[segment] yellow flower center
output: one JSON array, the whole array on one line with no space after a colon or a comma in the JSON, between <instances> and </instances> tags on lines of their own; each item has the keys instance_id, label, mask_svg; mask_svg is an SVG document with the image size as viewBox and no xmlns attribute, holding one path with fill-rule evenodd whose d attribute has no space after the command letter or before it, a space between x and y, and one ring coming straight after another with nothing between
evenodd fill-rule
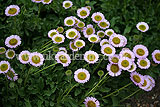
<instances>
[{"instance_id":1,"label":"yellow flower center","mask_svg":"<svg viewBox=\"0 0 160 107\"><path fill-rule=\"evenodd\" d=\"M75 43L71 43L72 50L73 49L77 49L77 47L73 44Z\"/></svg>"},{"instance_id":2,"label":"yellow flower center","mask_svg":"<svg viewBox=\"0 0 160 107\"><path fill-rule=\"evenodd\" d=\"M101 45L110 44L107 42L105 42Z\"/></svg>"},{"instance_id":3,"label":"yellow flower center","mask_svg":"<svg viewBox=\"0 0 160 107\"><path fill-rule=\"evenodd\" d=\"M139 28L140 30L145 31L146 30L146 26L144 25L140 25Z\"/></svg>"},{"instance_id":4,"label":"yellow flower center","mask_svg":"<svg viewBox=\"0 0 160 107\"><path fill-rule=\"evenodd\" d=\"M134 65L132 64L130 69L128 70L133 70L134 69Z\"/></svg>"},{"instance_id":5,"label":"yellow flower center","mask_svg":"<svg viewBox=\"0 0 160 107\"><path fill-rule=\"evenodd\" d=\"M155 53L155 57L157 61L160 61L160 53L157 53L156 55Z\"/></svg>"},{"instance_id":6,"label":"yellow flower center","mask_svg":"<svg viewBox=\"0 0 160 107\"><path fill-rule=\"evenodd\" d=\"M27 54L23 54L21 57L23 61L28 61L29 59L29 55Z\"/></svg>"},{"instance_id":7,"label":"yellow flower center","mask_svg":"<svg viewBox=\"0 0 160 107\"><path fill-rule=\"evenodd\" d=\"M147 85L147 81L145 79L144 82L142 86L145 87Z\"/></svg>"},{"instance_id":8,"label":"yellow flower center","mask_svg":"<svg viewBox=\"0 0 160 107\"><path fill-rule=\"evenodd\" d=\"M103 18L99 15L97 15L93 18L97 21L101 21L102 19Z\"/></svg>"},{"instance_id":9,"label":"yellow flower center","mask_svg":"<svg viewBox=\"0 0 160 107\"><path fill-rule=\"evenodd\" d=\"M103 36L104 38L104 34L105 33L102 32L98 33L98 36L102 38Z\"/></svg>"},{"instance_id":10,"label":"yellow flower center","mask_svg":"<svg viewBox=\"0 0 160 107\"><path fill-rule=\"evenodd\" d=\"M46 3L50 2L50 0L44 0L45 4Z\"/></svg>"},{"instance_id":11,"label":"yellow flower center","mask_svg":"<svg viewBox=\"0 0 160 107\"><path fill-rule=\"evenodd\" d=\"M0 47L0 54L5 53L6 49L2 47L1 49Z\"/></svg>"},{"instance_id":12,"label":"yellow flower center","mask_svg":"<svg viewBox=\"0 0 160 107\"><path fill-rule=\"evenodd\" d=\"M93 42L96 42L97 40L97 38L96 37L92 37L89 39Z\"/></svg>"},{"instance_id":13,"label":"yellow flower center","mask_svg":"<svg viewBox=\"0 0 160 107\"><path fill-rule=\"evenodd\" d=\"M88 36L89 35L93 34L93 28L87 28L86 32Z\"/></svg>"},{"instance_id":14,"label":"yellow flower center","mask_svg":"<svg viewBox=\"0 0 160 107\"><path fill-rule=\"evenodd\" d=\"M104 50L105 53L107 54L111 54L112 53L112 49L110 47L106 47Z\"/></svg>"},{"instance_id":15,"label":"yellow flower center","mask_svg":"<svg viewBox=\"0 0 160 107\"><path fill-rule=\"evenodd\" d=\"M62 38L60 37L55 37L55 41L59 43L60 42L62 41Z\"/></svg>"},{"instance_id":16,"label":"yellow flower center","mask_svg":"<svg viewBox=\"0 0 160 107\"><path fill-rule=\"evenodd\" d=\"M114 33L110 31L106 33L108 34L107 35L111 36L111 35Z\"/></svg>"},{"instance_id":17,"label":"yellow flower center","mask_svg":"<svg viewBox=\"0 0 160 107\"><path fill-rule=\"evenodd\" d=\"M125 53L124 52L123 57L127 57L131 59L132 58L130 54L129 53Z\"/></svg>"},{"instance_id":18,"label":"yellow flower center","mask_svg":"<svg viewBox=\"0 0 160 107\"><path fill-rule=\"evenodd\" d=\"M138 48L136 52L139 56L143 56L145 53L145 51L144 50L139 48L139 50Z\"/></svg>"},{"instance_id":19,"label":"yellow flower center","mask_svg":"<svg viewBox=\"0 0 160 107\"><path fill-rule=\"evenodd\" d=\"M3 72L7 70L9 66L7 64L3 64L0 66L0 70Z\"/></svg>"},{"instance_id":20,"label":"yellow flower center","mask_svg":"<svg viewBox=\"0 0 160 107\"><path fill-rule=\"evenodd\" d=\"M124 67L128 67L129 65L129 61L127 60L123 60L121 63L122 66Z\"/></svg>"},{"instance_id":21,"label":"yellow flower center","mask_svg":"<svg viewBox=\"0 0 160 107\"><path fill-rule=\"evenodd\" d=\"M79 41L77 41L76 44L77 47L82 47L83 45L83 43Z\"/></svg>"},{"instance_id":22,"label":"yellow flower center","mask_svg":"<svg viewBox=\"0 0 160 107\"><path fill-rule=\"evenodd\" d=\"M148 63L146 62L148 61L142 60L141 59L140 64L142 67L148 66L147 65Z\"/></svg>"},{"instance_id":23,"label":"yellow flower center","mask_svg":"<svg viewBox=\"0 0 160 107\"><path fill-rule=\"evenodd\" d=\"M109 25L105 22L100 22L100 26L104 28L108 26Z\"/></svg>"},{"instance_id":24,"label":"yellow flower center","mask_svg":"<svg viewBox=\"0 0 160 107\"><path fill-rule=\"evenodd\" d=\"M72 31L68 33L68 36L72 38L76 36L76 33L73 31Z\"/></svg>"},{"instance_id":25,"label":"yellow flower center","mask_svg":"<svg viewBox=\"0 0 160 107\"><path fill-rule=\"evenodd\" d=\"M67 61L68 61L66 56L62 55L60 57L59 55L59 60L63 63L67 63Z\"/></svg>"},{"instance_id":26,"label":"yellow flower center","mask_svg":"<svg viewBox=\"0 0 160 107\"><path fill-rule=\"evenodd\" d=\"M52 32L50 35L50 37L52 37L58 33L56 32Z\"/></svg>"},{"instance_id":27,"label":"yellow flower center","mask_svg":"<svg viewBox=\"0 0 160 107\"><path fill-rule=\"evenodd\" d=\"M90 61L94 61L96 58L97 57L93 54L89 54L87 57L88 60Z\"/></svg>"},{"instance_id":28,"label":"yellow flower center","mask_svg":"<svg viewBox=\"0 0 160 107\"><path fill-rule=\"evenodd\" d=\"M17 10L16 8L10 8L8 12L8 13L13 15L16 14Z\"/></svg>"},{"instance_id":29,"label":"yellow flower center","mask_svg":"<svg viewBox=\"0 0 160 107\"><path fill-rule=\"evenodd\" d=\"M8 76L13 79L15 75L10 69L7 73L7 77Z\"/></svg>"},{"instance_id":30,"label":"yellow flower center","mask_svg":"<svg viewBox=\"0 0 160 107\"><path fill-rule=\"evenodd\" d=\"M114 63L118 63L119 59L117 57L113 57L111 61Z\"/></svg>"},{"instance_id":31,"label":"yellow flower center","mask_svg":"<svg viewBox=\"0 0 160 107\"><path fill-rule=\"evenodd\" d=\"M18 42L18 40L14 38L10 40L9 43L9 44L13 46L17 44Z\"/></svg>"},{"instance_id":32,"label":"yellow flower center","mask_svg":"<svg viewBox=\"0 0 160 107\"><path fill-rule=\"evenodd\" d=\"M69 3L65 3L65 5L64 6L68 8L69 7L72 5Z\"/></svg>"},{"instance_id":33,"label":"yellow flower center","mask_svg":"<svg viewBox=\"0 0 160 107\"><path fill-rule=\"evenodd\" d=\"M10 51L7 53L8 57L13 57L15 53L12 51Z\"/></svg>"},{"instance_id":34,"label":"yellow flower center","mask_svg":"<svg viewBox=\"0 0 160 107\"><path fill-rule=\"evenodd\" d=\"M81 16L86 16L87 14L88 13L84 10L83 9L80 13Z\"/></svg>"},{"instance_id":35,"label":"yellow flower center","mask_svg":"<svg viewBox=\"0 0 160 107\"><path fill-rule=\"evenodd\" d=\"M118 37L114 37L112 40L114 44L119 44L120 43L120 39Z\"/></svg>"},{"instance_id":36,"label":"yellow flower center","mask_svg":"<svg viewBox=\"0 0 160 107\"><path fill-rule=\"evenodd\" d=\"M119 70L119 66L115 64L112 64L110 69L112 69L110 70L114 73L117 73Z\"/></svg>"},{"instance_id":37,"label":"yellow flower center","mask_svg":"<svg viewBox=\"0 0 160 107\"><path fill-rule=\"evenodd\" d=\"M32 62L36 64L40 63L40 57L36 55L35 55L33 56L32 57Z\"/></svg>"},{"instance_id":38,"label":"yellow flower center","mask_svg":"<svg viewBox=\"0 0 160 107\"><path fill-rule=\"evenodd\" d=\"M80 22L79 24L78 22L78 27L82 28L83 26L84 28L84 23Z\"/></svg>"},{"instance_id":39,"label":"yellow flower center","mask_svg":"<svg viewBox=\"0 0 160 107\"><path fill-rule=\"evenodd\" d=\"M141 81L141 79L138 75L134 75L133 78L134 81L138 83L142 82Z\"/></svg>"},{"instance_id":40,"label":"yellow flower center","mask_svg":"<svg viewBox=\"0 0 160 107\"><path fill-rule=\"evenodd\" d=\"M78 75L78 79L81 80L85 80L87 76L86 73L82 72L81 71Z\"/></svg>"},{"instance_id":41,"label":"yellow flower center","mask_svg":"<svg viewBox=\"0 0 160 107\"><path fill-rule=\"evenodd\" d=\"M73 20L69 19L66 21L67 26L68 25L72 25L74 23Z\"/></svg>"},{"instance_id":42,"label":"yellow flower center","mask_svg":"<svg viewBox=\"0 0 160 107\"><path fill-rule=\"evenodd\" d=\"M59 33L62 33L64 29L62 27L58 27L57 30Z\"/></svg>"}]
</instances>

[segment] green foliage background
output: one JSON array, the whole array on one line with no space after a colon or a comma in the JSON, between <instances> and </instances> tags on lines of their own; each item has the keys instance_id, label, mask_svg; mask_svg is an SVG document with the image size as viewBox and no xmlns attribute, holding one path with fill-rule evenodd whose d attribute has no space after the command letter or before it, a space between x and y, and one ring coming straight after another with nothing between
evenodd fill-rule
<instances>
[{"instance_id":1,"label":"green foliage background","mask_svg":"<svg viewBox=\"0 0 160 107\"><path fill-rule=\"evenodd\" d=\"M54 0L50 5L37 4L30 1L32 0L0 0L0 46L5 46L4 42L7 37L14 34L18 35L22 38L22 42L21 46L16 49L17 54L24 50L28 50L32 52L36 51L40 52L40 49L42 45L50 40L47 35L48 31L52 29L55 29L59 26L64 26L63 20L69 16L76 16L76 10L81 7L90 5L92 7L91 14L98 11L103 13L105 17L111 24L110 28L114 29L116 33L120 33L127 37L128 41L127 47L131 49L138 44L142 44L148 47L150 54L148 59L152 60L151 53L156 49L160 49L160 4L159 0L92 0L87 3L86 0L72 0L74 5L71 9L65 10L62 6L63 0ZM42 67L38 68L31 67L28 65L19 64L21 63L15 58L14 60L9 60L12 66L18 74L20 78L15 82L8 81L1 73L0 78L0 101L2 106L10 107L12 106L25 107L47 107L51 106L56 107L74 107L85 106L81 103L79 106L78 103L84 99L85 94L89 92L95 85L100 79L96 72L99 70L104 70L106 74L107 61L102 61L101 65L98 68L93 74L92 70L99 64L91 65L86 67L91 73L91 77L90 81L84 84L79 84L70 92L68 96L63 95L66 89L70 88L76 84L73 77L73 73L70 77L65 75L65 71L70 68L73 72L79 68L83 67L84 64L88 64L84 61L73 62L68 68L64 68L59 64L36 75L31 75L38 70L55 62L54 60L50 61L45 61L45 63ZM110 97L103 99L102 96L106 95L122 87L131 82L130 77L128 72L123 71L121 75L113 78L111 77L101 85L97 89L91 96L96 97L100 102L102 107L117 106L122 104L119 101L130 94L138 89L135 85L131 85L123 90L117 93ZM11 4L15 4L20 6L21 10L20 14L15 17L9 17L5 16L5 8ZM152 62L152 66L148 70L144 70L138 69L137 71L143 74L147 74L151 76L155 79L160 75L160 66L156 65ZM146 33L142 33L136 29L136 24L141 21L149 23L150 29ZM87 42L88 45L79 53L83 53L90 48L92 44ZM94 24L90 17L85 20L81 20L88 24ZM67 41L63 44L59 45L59 47L64 46L71 52L68 45L69 41ZM97 43L93 49L99 53L100 53L100 47ZM0 55L0 60L7 60L4 55ZM96 26L96 31L100 30ZM64 30L68 29L66 26ZM140 94L144 92L141 90Z\"/></svg>"}]
</instances>

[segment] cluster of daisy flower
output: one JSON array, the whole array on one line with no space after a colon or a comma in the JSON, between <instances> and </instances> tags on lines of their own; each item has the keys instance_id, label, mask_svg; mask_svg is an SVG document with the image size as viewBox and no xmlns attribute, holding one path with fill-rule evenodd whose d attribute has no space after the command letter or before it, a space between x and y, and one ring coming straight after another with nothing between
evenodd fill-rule
<instances>
[{"instance_id":1,"label":"cluster of daisy flower","mask_svg":"<svg viewBox=\"0 0 160 107\"><path fill-rule=\"evenodd\" d=\"M32 0L32 2L38 3L49 4L53 1L51 0Z\"/></svg>"}]
</instances>

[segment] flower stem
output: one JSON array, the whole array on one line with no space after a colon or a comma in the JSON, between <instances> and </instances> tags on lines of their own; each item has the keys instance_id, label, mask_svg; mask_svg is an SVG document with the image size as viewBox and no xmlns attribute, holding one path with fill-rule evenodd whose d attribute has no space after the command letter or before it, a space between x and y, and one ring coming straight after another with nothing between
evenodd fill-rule
<instances>
[{"instance_id":1,"label":"flower stem","mask_svg":"<svg viewBox=\"0 0 160 107\"><path fill-rule=\"evenodd\" d=\"M32 65L28 71L27 75L24 82L24 86L25 88L29 75L31 70L33 66Z\"/></svg>"},{"instance_id":2,"label":"flower stem","mask_svg":"<svg viewBox=\"0 0 160 107\"><path fill-rule=\"evenodd\" d=\"M45 52L50 49L54 48L56 46L52 46L52 47L46 49L40 52L41 53Z\"/></svg>"},{"instance_id":3,"label":"flower stem","mask_svg":"<svg viewBox=\"0 0 160 107\"><path fill-rule=\"evenodd\" d=\"M137 90L133 93L121 100L119 101L122 102L131 97L135 94L141 90L142 89L139 89Z\"/></svg>"},{"instance_id":4,"label":"flower stem","mask_svg":"<svg viewBox=\"0 0 160 107\"><path fill-rule=\"evenodd\" d=\"M58 63L54 63L54 64L48 66L40 70L33 74L34 75L38 73L51 67L56 65Z\"/></svg>"},{"instance_id":5,"label":"flower stem","mask_svg":"<svg viewBox=\"0 0 160 107\"><path fill-rule=\"evenodd\" d=\"M49 45L51 45L49 43L53 41L51 40L49 41L40 47L43 49Z\"/></svg>"},{"instance_id":6,"label":"flower stem","mask_svg":"<svg viewBox=\"0 0 160 107\"><path fill-rule=\"evenodd\" d=\"M100 65L103 60L104 59L101 59L97 66L96 66L94 70L93 68L93 74L95 72Z\"/></svg>"},{"instance_id":7,"label":"flower stem","mask_svg":"<svg viewBox=\"0 0 160 107\"><path fill-rule=\"evenodd\" d=\"M119 91L127 87L133 83L131 81L130 83L119 89L101 98L106 98L110 96Z\"/></svg>"},{"instance_id":8,"label":"flower stem","mask_svg":"<svg viewBox=\"0 0 160 107\"><path fill-rule=\"evenodd\" d=\"M92 45L89 50L93 50L92 49L94 45L94 43L92 43Z\"/></svg>"}]
</instances>

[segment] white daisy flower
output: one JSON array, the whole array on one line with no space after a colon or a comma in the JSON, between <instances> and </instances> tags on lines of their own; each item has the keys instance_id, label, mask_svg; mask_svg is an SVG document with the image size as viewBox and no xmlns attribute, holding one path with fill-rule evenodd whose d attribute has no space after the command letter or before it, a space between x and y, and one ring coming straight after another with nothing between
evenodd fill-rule
<instances>
[{"instance_id":1,"label":"white daisy flower","mask_svg":"<svg viewBox=\"0 0 160 107\"><path fill-rule=\"evenodd\" d=\"M148 58L144 58L146 59L138 59L137 63L139 68L144 69L148 69L150 66L150 60L149 62Z\"/></svg>"},{"instance_id":2,"label":"white daisy flower","mask_svg":"<svg viewBox=\"0 0 160 107\"><path fill-rule=\"evenodd\" d=\"M118 64L120 58L118 54L116 54L112 56L109 56L109 62L113 64Z\"/></svg>"},{"instance_id":3,"label":"white daisy flower","mask_svg":"<svg viewBox=\"0 0 160 107\"><path fill-rule=\"evenodd\" d=\"M139 58L146 58L147 57L149 53L147 47L146 47L143 45L136 45L133 49L133 51L136 57Z\"/></svg>"},{"instance_id":4,"label":"white daisy flower","mask_svg":"<svg viewBox=\"0 0 160 107\"><path fill-rule=\"evenodd\" d=\"M119 67L123 69L124 70L129 70L130 69L132 64L132 60L127 57L123 57L121 58L120 58L118 63Z\"/></svg>"},{"instance_id":5,"label":"white daisy flower","mask_svg":"<svg viewBox=\"0 0 160 107\"><path fill-rule=\"evenodd\" d=\"M77 23L77 27L80 28L84 28L85 27L85 23L81 21Z\"/></svg>"},{"instance_id":6,"label":"white daisy flower","mask_svg":"<svg viewBox=\"0 0 160 107\"><path fill-rule=\"evenodd\" d=\"M109 44L109 41L107 39L103 39L102 41L101 39L100 46L106 45L104 44Z\"/></svg>"},{"instance_id":7,"label":"white daisy flower","mask_svg":"<svg viewBox=\"0 0 160 107\"><path fill-rule=\"evenodd\" d=\"M39 3L41 3L42 0L32 0L32 2Z\"/></svg>"},{"instance_id":8,"label":"white daisy flower","mask_svg":"<svg viewBox=\"0 0 160 107\"><path fill-rule=\"evenodd\" d=\"M146 91L148 90L146 90L149 86L150 88L151 82L147 76L146 74L144 77L143 75L144 80L143 84L140 84L139 87L140 88Z\"/></svg>"},{"instance_id":9,"label":"white daisy flower","mask_svg":"<svg viewBox=\"0 0 160 107\"><path fill-rule=\"evenodd\" d=\"M100 103L99 102L96 98L92 97L87 97L85 100L84 105L85 103L85 107L100 107Z\"/></svg>"},{"instance_id":10,"label":"white daisy flower","mask_svg":"<svg viewBox=\"0 0 160 107\"><path fill-rule=\"evenodd\" d=\"M8 49L5 54L8 59L13 59L15 56L15 51L11 49Z\"/></svg>"},{"instance_id":11,"label":"white daisy flower","mask_svg":"<svg viewBox=\"0 0 160 107\"><path fill-rule=\"evenodd\" d=\"M6 74L7 78L12 81L16 81L18 78L18 74L16 74L13 68L10 68L8 72Z\"/></svg>"},{"instance_id":12,"label":"white daisy flower","mask_svg":"<svg viewBox=\"0 0 160 107\"><path fill-rule=\"evenodd\" d=\"M154 50L152 54L153 61L158 64L160 64L160 50Z\"/></svg>"},{"instance_id":13,"label":"white daisy flower","mask_svg":"<svg viewBox=\"0 0 160 107\"><path fill-rule=\"evenodd\" d=\"M59 27L55 30L59 33L63 33L64 32L64 28L63 27Z\"/></svg>"},{"instance_id":14,"label":"white daisy flower","mask_svg":"<svg viewBox=\"0 0 160 107\"><path fill-rule=\"evenodd\" d=\"M125 47L127 44L127 38L125 36L121 35L121 39L123 40L123 44L122 47Z\"/></svg>"},{"instance_id":15,"label":"white daisy flower","mask_svg":"<svg viewBox=\"0 0 160 107\"><path fill-rule=\"evenodd\" d=\"M72 16L70 17L65 18L64 23L64 25L69 27L70 26L74 26L75 25L75 21L73 17Z\"/></svg>"},{"instance_id":16,"label":"white daisy flower","mask_svg":"<svg viewBox=\"0 0 160 107\"><path fill-rule=\"evenodd\" d=\"M131 72L137 71L136 70L137 66L133 61L132 63L131 68L126 71Z\"/></svg>"},{"instance_id":17,"label":"white daisy flower","mask_svg":"<svg viewBox=\"0 0 160 107\"><path fill-rule=\"evenodd\" d=\"M130 78L134 84L139 86L140 85L144 83L144 77L140 74L135 71L136 72L131 72L130 74Z\"/></svg>"},{"instance_id":18,"label":"white daisy flower","mask_svg":"<svg viewBox=\"0 0 160 107\"><path fill-rule=\"evenodd\" d=\"M105 19L104 15L103 14L99 12L94 12L96 13L93 13L91 17L92 18L92 22L93 20L96 24L97 23Z\"/></svg>"},{"instance_id":19,"label":"white daisy flower","mask_svg":"<svg viewBox=\"0 0 160 107\"><path fill-rule=\"evenodd\" d=\"M92 51L86 51L84 55L84 60L90 64L93 64L97 62L99 58L99 56L96 52Z\"/></svg>"},{"instance_id":20,"label":"white daisy flower","mask_svg":"<svg viewBox=\"0 0 160 107\"><path fill-rule=\"evenodd\" d=\"M51 0L42 0L42 3L45 4L49 4L53 1Z\"/></svg>"},{"instance_id":21,"label":"white daisy flower","mask_svg":"<svg viewBox=\"0 0 160 107\"><path fill-rule=\"evenodd\" d=\"M105 35L107 35L109 37L113 35L114 34L115 34L114 30L112 29L108 29L105 31Z\"/></svg>"},{"instance_id":22,"label":"white daisy flower","mask_svg":"<svg viewBox=\"0 0 160 107\"><path fill-rule=\"evenodd\" d=\"M148 31L149 29L149 27L147 23L145 22L139 22L136 26L139 31L144 32Z\"/></svg>"},{"instance_id":23,"label":"white daisy flower","mask_svg":"<svg viewBox=\"0 0 160 107\"><path fill-rule=\"evenodd\" d=\"M11 35L11 36L6 38L5 43L6 46L10 48L15 48L21 44L21 38L17 35Z\"/></svg>"},{"instance_id":24,"label":"white daisy flower","mask_svg":"<svg viewBox=\"0 0 160 107\"><path fill-rule=\"evenodd\" d=\"M116 52L115 48L111 45L107 44L106 44L102 46L101 49L101 53L107 56L113 56Z\"/></svg>"},{"instance_id":25,"label":"white daisy flower","mask_svg":"<svg viewBox=\"0 0 160 107\"><path fill-rule=\"evenodd\" d=\"M98 25L101 29L105 29L109 28L110 24L109 21L108 21L104 19L105 20L100 21L98 24Z\"/></svg>"},{"instance_id":26,"label":"white daisy flower","mask_svg":"<svg viewBox=\"0 0 160 107\"><path fill-rule=\"evenodd\" d=\"M85 83L89 81L90 77L90 73L85 69L79 68L81 69L76 70L74 73L74 78L76 82L81 83Z\"/></svg>"},{"instance_id":27,"label":"white daisy flower","mask_svg":"<svg viewBox=\"0 0 160 107\"><path fill-rule=\"evenodd\" d=\"M74 42L70 42L70 49L73 51L78 51L78 49L74 44Z\"/></svg>"},{"instance_id":28,"label":"white daisy flower","mask_svg":"<svg viewBox=\"0 0 160 107\"><path fill-rule=\"evenodd\" d=\"M0 54L4 54L6 51L7 50L3 47L0 47Z\"/></svg>"},{"instance_id":29,"label":"white daisy flower","mask_svg":"<svg viewBox=\"0 0 160 107\"><path fill-rule=\"evenodd\" d=\"M66 53L62 51L60 52L58 52L55 56L55 60L56 58L57 63L59 63L63 65L63 67L69 66L70 62L71 64L71 59L69 55Z\"/></svg>"},{"instance_id":30,"label":"white daisy flower","mask_svg":"<svg viewBox=\"0 0 160 107\"><path fill-rule=\"evenodd\" d=\"M6 17L7 16L15 16L19 14L20 10L19 6L17 5L12 5L8 6L5 10Z\"/></svg>"},{"instance_id":31,"label":"white daisy flower","mask_svg":"<svg viewBox=\"0 0 160 107\"><path fill-rule=\"evenodd\" d=\"M105 32L101 30L97 32L97 35L101 38L103 38L105 36Z\"/></svg>"},{"instance_id":32,"label":"white daisy flower","mask_svg":"<svg viewBox=\"0 0 160 107\"><path fill-rule=\"evenodd\" d=\"M78 35L78 31L76 29L72 28L70 30L69 28L66 32L66 37L69 39L76 39L74 38Z\"/></svg>"},{"instance_id":33,"label":"white daisy flower","mask_svg":"<svg viewBox=\"0 0 160 107\"><path fill-rule=\"evenodd\" d=\"M146 90L150 91L154 86L155 88L155 81L151 76L147 75L146 76L150 81L151 85L150 83L150 88L149 86Z\"/></svg>"},{"instance_id":34,"label":"white daisy flower","mask_svg":"<svg viewBox=\"0 0 160 107\"><path fill-rule=\"evenodd\" d=\"M67 0L65 1L63 1L63 7L66 9L70 8L71 6L72 8L73 3L71 1Z\"/></svg>"},{"instance_id":35,"label":"white daisy flower","mask_svg":"<svg viewBox=\"0 0 160 107\"><path fill-rule=\"evenodd\" d=\"M117 34L113 34L115 35L110 36L109 40L110 44L111 44L115 47L122 47L123 45L123 40L121 36L122 35Z\"/></svg>"},{"instance_id":36,"label":"white daisy flower","mask_svg":"<svg viewBox=\"0 0 160 107\"><path fill-rule=\"evenodd\" d=\"M30 64L36 67L38 67L42 65L43 65L44 59L43 55L40 53L35 52L31 53L29 57L31 58L29 58L30 60Z\"/></svg>"},{"instance_id":37,"label":"white daisy flower","mask_svg":"<svg viewBox=\"0 0 160 107\"><path fill-rule=\"evenodd\" d=\"M88 39L91 43L98 43L100 39L99 36L98 36L94 34L93 34L89 36Z\"/></svg>"},{"instance_id":38,"label":"white daisy flower","mask_svg":"<svg viewBox=\"0 0 160 107\"><path fill-rule=\"evenodd\" d=\"M65 38L62 34L57 34L52 37L53 43L58 44L60 44L64 42Z\"/></svg>"},{"instance_id":39,"label":"white daisy flower","mask_svg":"<svg viewBox=\"0 0 160 107\"><path fill-rule=\"evenodd\" d=\"M128 48L126 49L123 48L119 55L120 55L121 59L123 57L127 57L133 61L135 60L135 54L129 49Z\"/></svg>"},{"instance_id":40,"label":"white daisy flower","mask_svg":"<svg viewBox=\"0 0 160 107\"><path fill-rule=\"evenodd\" d=\"M75 24L78 24L78 22L81 22L79 19L74 16L70 16L75 20Z\"/></svg>"},{"instance_id":41,"label":"white daisy flower","mask_svg":"<svg viewBox=\"0 0 160 107\"><path fill-rule=\"evenodd\" d=\"M75 40L74 44L76 47L80 49L84 47L85 46L85 42L82 40L78 39L76 40Z\"/></svg>"},{"instance_id":42,"label":"white daisy flower","mask_svg":"<svg viewBox=\"0 0 160 107\"><path fill-rule=\"evenodd\" d=\"M83 7L81 7L81 8L77 10L77 14L80 18L84 19L88 17L90 13L91 12L87 9L89 8Z\"/></svg>"},{"instance_id":43,"label":"white daisy flower","mask_svg":"<svg viewBox=\"0 0 160 107\"><path fill-rule=\"evenodd\" d=\"M31 53L29 51L25 50L26 51L22 51L19 55L18 58L21 63L24 64L28 64L30 61L30 55Z\"/></svg>"},{"instance_id":44,"label":"white daisy flower","mask_svg":"<svg viewBox=\"0 0 160 107\"><path fill-rule=\"evenodd\" d=\"M108 72L110 76L114 77L115 76L119 76L120 75L122 70L118 65L119 64L108 64L107 67L107 71L110 71Z\"/></svg>"},{"instance_id":45,"label":"white daisy flower","mask_svg":"<svg viewBox=\"0 0 160 107\"><path fill-rule=\"evenodd\" d=\"M59 50L59 52L62 51L66 53L67 53L67 51L65 47L60 47Z\"/></svg>"},{"instance_id":46,"label":"white daisy flower","mask_svg":"<svg viewBox=\"0 0 160 107\"><path fill-rule=\"evenodd\" d=\"M48 33L48 37L51 38L55 35L60 33L56 30L54 28L52 31L51 29Z\"/></svg>"},{"instance_id":47,"label":"white daisy flower","mask_svg":"<svg viewBox=\"0 0 160 107\"><path fill-rule=\"evenodd\" d=\"M0 64L0 74L3 73L3 74L7 73L10 68L10 63L7 61L1 61Z\"/></svg>"},{"instance_id":48,"label":"white daisy flower","mask_svg":"<svg viewBox=\"0 0 160 107\"><path fill-rule=\"evenodd\" d=\"M86 28L85 26L83 30L83 34L87 39L90 35L95 34L95 28L92 27L94 26L90 24L89 25L88 24Z\"/></svg>"}]
</instances>

